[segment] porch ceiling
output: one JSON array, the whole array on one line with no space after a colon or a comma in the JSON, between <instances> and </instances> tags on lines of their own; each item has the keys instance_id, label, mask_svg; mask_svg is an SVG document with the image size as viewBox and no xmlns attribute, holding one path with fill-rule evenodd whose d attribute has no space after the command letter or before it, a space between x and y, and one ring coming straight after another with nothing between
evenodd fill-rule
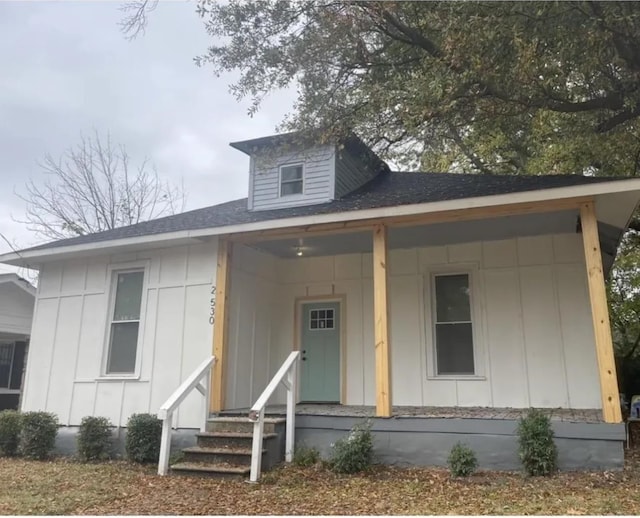
<instances>
[{"instance_id":1,"label":"porch ceiling","mask_svg":"<svg viewBox=\"0 0 640 518\"><path fill-rule=\"evenodd\" d=\"M405 227L390 227L388 233L388 247L394 249L442 245L485 240L497 240L523 236L531 236L554 233L573 233L577 231L578 213L575 209L567 211L520 215L516 216ZM307 236L297 239L279 239L254 243L253 247L281 258L294 258L300 249L304 256L320 256L372 252L372 234L368 231L364 232L340 233L329 235Z\"/></svg>"}]
</instances>

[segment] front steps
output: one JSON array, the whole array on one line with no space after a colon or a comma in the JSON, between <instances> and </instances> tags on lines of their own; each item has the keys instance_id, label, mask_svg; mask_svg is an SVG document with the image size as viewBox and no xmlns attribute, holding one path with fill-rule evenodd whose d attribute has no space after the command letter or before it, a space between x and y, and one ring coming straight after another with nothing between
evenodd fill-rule
<instances>
[{"instance_id":1,"label":"front steps","mask_svg":"<svg viewBox=\"0 0 640 518\"><path fill-rule=\"evenodd\" d=\"M184 457L180 462L172 465L170 470L174 473L181 475L210 476L222 478L241 478L248 477L250 472L253 431L253 422L246 417L225 416L210 418L207 425L207 432L196 434L197 445L182 449ZM264 423L262 471L266 471L284 460L284 431L285 418L265 418Z\"/></svg>"}]
</instances>

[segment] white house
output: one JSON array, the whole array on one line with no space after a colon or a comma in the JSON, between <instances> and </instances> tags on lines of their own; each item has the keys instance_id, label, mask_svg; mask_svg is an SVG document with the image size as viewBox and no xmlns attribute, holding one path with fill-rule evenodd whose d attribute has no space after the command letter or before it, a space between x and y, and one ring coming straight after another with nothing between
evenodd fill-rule
<instances>
[{"instance_id":1,"label":"white house","mask_svg":"<svg viewBox=\"0 0 640 518\"><path fill-rule=\"evenodd\" d=\"M0 410L9 409L18 409L28 345L35 301L36 290L29 282L13 273L0 274Z\"/></svg>"},{"instance_id":2,"label":"white house","mask_svg":"<svg viewBox=\"0 0 640 518\"><path fill-rule=\"evenodd\" d=\"M336 144L316 144L293 133L231 144L249 156L249 197L110 231L58 241L0 257L1 262L39 269L40 277L22 409L53 411L70 430L86 415L103 415L122 427L133 412L155 412L206 358L216 355L210 387L211 413L250 408L291 351L301 350L298 391L298 438L324 447L362 415L372 415L381 457L388 462L441 463L449 448L464 434L486 466L513 467L517 462L514 432L520 409L539 406L552 412L563 467L619 467L622 461L624 430L622 426L604 283L620 239L640 198L640 179L598 178L573 175L521 176L394 172L354 135ZM195 391L179 406L173 426L187 434L202 425L202 397ZM284 404L286 391L279 388L269 404Z\"/></svg>"}]
</instances>

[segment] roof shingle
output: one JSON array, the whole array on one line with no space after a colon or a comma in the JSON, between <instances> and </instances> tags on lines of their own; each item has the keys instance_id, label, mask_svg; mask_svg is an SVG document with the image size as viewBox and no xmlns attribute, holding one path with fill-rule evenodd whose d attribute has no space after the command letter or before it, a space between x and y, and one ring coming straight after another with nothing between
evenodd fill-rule
<instances>
[{"instance_id":1,"label":"roof shingle","mask_svg":"<svg viewBox=\"0 0 640 518\"><path fill-rule=\"evenodd\" d=\"M159 234L171 232L220 227L224 226L289 218L440 201L447 201L467 198L589 184L622 179L609 177L588 177L577 175L548 175L532 176L436 173L388 172L380 174L364 186L340 199L321 204L269 210L251 211L247 210L247 197L213 206L194 210L129 226L51 242L27 250L37 250Z\"/></svg>"}]
</instances>

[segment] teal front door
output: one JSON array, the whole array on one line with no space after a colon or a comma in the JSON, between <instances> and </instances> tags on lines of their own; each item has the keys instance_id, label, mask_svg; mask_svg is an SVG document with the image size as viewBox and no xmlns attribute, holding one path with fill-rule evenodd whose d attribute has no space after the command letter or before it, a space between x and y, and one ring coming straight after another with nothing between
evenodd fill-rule
<instances>
[{"instance_id":1,"label":"teal front door","mask_svg":"<svg viewBox=\"0 0 640 518\"><path fill-rule=\"evenodd\" d=\"M340 403L340 397L340 302L318 302L302 304L301 341L302 362L301 383L301 402L325 402Z\"/></svg>"}]
</instances>

